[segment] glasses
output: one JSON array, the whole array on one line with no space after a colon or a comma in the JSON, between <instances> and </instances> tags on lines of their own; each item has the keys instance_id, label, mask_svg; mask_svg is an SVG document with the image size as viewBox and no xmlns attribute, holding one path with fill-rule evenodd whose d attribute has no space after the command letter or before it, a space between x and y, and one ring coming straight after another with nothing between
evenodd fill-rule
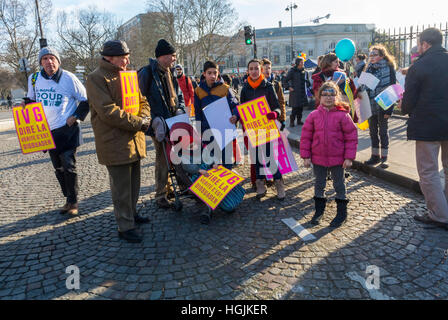
<instances>
[{"instance_id":1,"label":"glasses","mask_svg":"<svg viewBox=\"0 0 448 320\"><path fill-rule=\"evenodd\" d=\"M380 55L378 54L372 53L368 55L371 57L375 57Z\"/></svg>"}]
</instances>

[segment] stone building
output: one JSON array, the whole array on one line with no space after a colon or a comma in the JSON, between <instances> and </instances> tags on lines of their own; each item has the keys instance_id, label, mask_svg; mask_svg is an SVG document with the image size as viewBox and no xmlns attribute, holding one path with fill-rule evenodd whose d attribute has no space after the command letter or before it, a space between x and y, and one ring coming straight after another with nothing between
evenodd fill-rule
<instances>
[{"instance_id":1,"label":"stone building","mask_svg":"<svg viewBox=\"0 0 448 320\"><path fill-rule=\"evenodd\" d=\"M305 52L308 58L315 59L320 55L333 51L338 41L344 38L352 39L355 43L358 52L367 52L376 26L369 24L322 24L313 26L299 26L293 27L293 46L291 49L291 27L285 27L269 28L256 30L257 58L267 57L273 62L273 70L285 70L289 68L295 57L292 56L293 50L295 55L299 52ZM217 54L215 58L220 66L222 72L229 73L242 73L246 71L246 64L253 56L253 45L245 45L243 31L238 34L233 36L232 43L226 55ZM189 70L193 70L190 63L191 58L183 61Z\"/></svg>"}]
</instances>

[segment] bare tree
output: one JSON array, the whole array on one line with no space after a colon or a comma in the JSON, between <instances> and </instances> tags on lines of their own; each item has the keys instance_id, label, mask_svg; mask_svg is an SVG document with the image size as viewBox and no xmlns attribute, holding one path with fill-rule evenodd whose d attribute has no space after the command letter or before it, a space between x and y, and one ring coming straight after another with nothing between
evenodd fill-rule
<instances>
[{"instance_id":1,"label":"bare tree","mask_svg":"<svg viewBox=\"0 0 448 320\"><path fill-rule=\"evenodd\" d=\"M233 8L229 1L224 0L189 0L189 5L191 8L191 21L193 29L201 47L202 55L202 59L211 59L212 55L216 60L221 58L227 53L233 37L228 37L237 31L235 28L238 17L236 12ZM228 36L226 37L219 37L221 36Z\"/></svg>"},{"instance_id":2,"label":"bare tree","mask_svg":"<svg viewBox=\"0 0 448 320\"><path fill-rule=\"evenodd\" d=\"M130 20L118 28L118 39L123 40L126 42L131 52L131 68L137 69L147 64L148 62L148 58L154 55L157 42L160 38L169 38L169 34L168 29L164 27L165 14L158 12L147 12L149 13L140 14Z\"/></svg>"},{"instance_id":3,"label":"bare tree","mask_svg":"<svg viewBox=\"0 0 448 320\"><path fill-rule=\"evenodd\" d=\"M224 57L226 57L234 41L240 27L237 23L238 17L229 0L148 0L148 10L162 13L164 18L164 25L169 34L169 38L176 47L178 54L178 59L182 64L186 59L193 69L188 71L196 75L205 60L214 60L220 63L224 63Z\"/></svg>"},{"instance_id":4,"label":"bare tree","mask_svg":"<svg viewBox=\"0 0 448 320\"><path fill-rule=\"evenodd\" d=\"M0 97L5 98L17 84L13 73L4 68L0 68Z\"/></svg>"},{"instance_id":5,"label":"bare tree","mask_svg":"<svg viewBox=\"0 0 448 320\"><path fill-rule=\"evenodd\" d=\"M193 8L190 5L189 0L184 1L180 0L147 0L148 12L155 12L159 13L158 26L169 42L176 45L178 60L182 63L185 56L185 49L187 45L195 40L194 37L191 22L192 14L191 12Z\"/></svg>"},{"instance_id":6,"label":"bare tree","mask_svg":"<svg viewBox=\"0 0 448 320\"><path fill-rule=\"evenodd\" d=\"M117 29L119 24L113 15L105 11L100 12L96 7L92 6L87 9L78 10L70 12L63 11L58 13L57 20L57 31L59 38L63 56L67 59L69 64L79 63L86 67L87 72L93 71L97 65L97 60L100 54L99 53L104 42L116 38Z\"/></svg>"},{"instance_id":7,"label":"bare tree","mask_svg":"<svg viewBox=\"0 0 448 320\"><path fill-rule=\"evenodd\" d=\"M29 62L31 71L38 69L38 63L37 59L39 50L39 40L40 35L36 21L36 14L34 2L27 0L0 0L0 62L4 64L10 68L18 80L21 87L26 88L27 82L25 75L19 71L19 59L26 58ZM48 0L41 1L41 5L45 6L47 14L42 14L42 23L45 24L50 17L51 9L51 2Z\"/></svg>"}]
</instances>

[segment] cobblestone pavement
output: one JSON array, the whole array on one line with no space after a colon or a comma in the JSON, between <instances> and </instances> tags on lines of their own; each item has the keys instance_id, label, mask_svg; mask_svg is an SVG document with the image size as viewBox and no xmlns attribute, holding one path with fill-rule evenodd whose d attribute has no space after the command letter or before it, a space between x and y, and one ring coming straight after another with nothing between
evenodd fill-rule
<instances>
[{"instance_id":1,"label":"cobblestone pavement","mask_svg":"<svg viewBox=\"0 0 448 320\"><path fill-rule=\"evenodd\" d=\"M142 162L142 186L139 204L140 212L151 216L151 223L142 226L144 241L139 244L130 244L118 238L111 200L106 168L97 164L92 130L88 122L82 125L85 142L79 149L77 157L80 182L80 215L70 218L59 214L57 208L64 203L47 153L21 155L14 131L0 132L0 299L444 299L448 298L447 264L448 232L442 229L419 224L412 219L413 214L425 212L423 197L352 170L348 179L349 205L349 219L345 225L335 231L327 227L336 213L335 201L329 202L327 212L320 226L312 227L307 224L314 212L312 170L303 168L297 173L286 176L287 198L284 202L276 201L274 189L261 201L255 200L255 193L249 191L239 210L231 215L218 211L214 215L209 226L199 224L200 207L192 200L185 201L183 213L157 210L152 198L154 194L154 153L152 145L148 144L149 157ZM281 219L293 218L306 228L317 240L306 242L289 228ZM80 269L80 290L66 289L66 267L74 264ZM371 265L378 266L380 273L379 289L366 289L366 268ZM234 170L248 177L248 165L241 165ZM326 194L334 200L333 191ZM249 188L251 183L245 182L245 188Z\"/></svg>"}]
</instances>

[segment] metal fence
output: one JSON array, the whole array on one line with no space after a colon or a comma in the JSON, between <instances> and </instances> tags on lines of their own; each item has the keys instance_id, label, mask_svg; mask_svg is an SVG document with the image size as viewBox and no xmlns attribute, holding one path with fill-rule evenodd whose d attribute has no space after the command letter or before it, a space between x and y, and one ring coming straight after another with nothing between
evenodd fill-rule
<instances>
[{"instance_id":1,"label":"metal fence","mask_svg":"<svg viewBox=\"0 0 448 320\"><path fill-rule=\"evenodd\" d=\"M446 22L444 26L443 23L431 25L415 26L400 28L379 29L375 31L372 36L372 44L383 44L388 48L391 54L395 56L398 67L407 67L411 62L411 49L416 46L418 37L421 32L426 29L432 27L438 28L443 33L444 37L442 45L448 49L448 22Z\"/></svg>"}]
</instances>

